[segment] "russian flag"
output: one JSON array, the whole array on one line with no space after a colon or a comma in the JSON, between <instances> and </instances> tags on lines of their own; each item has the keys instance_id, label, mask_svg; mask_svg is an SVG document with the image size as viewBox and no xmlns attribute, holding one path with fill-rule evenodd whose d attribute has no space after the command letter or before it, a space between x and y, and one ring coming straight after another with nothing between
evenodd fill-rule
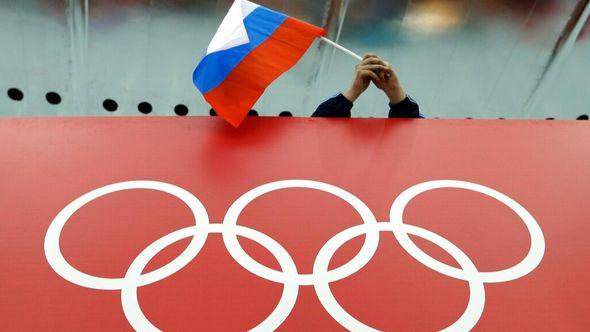
<instances>
[{"instance_id":1,"label":"russian flag","mask_svg":"<svg viewBox=\"0 0 590 332\"><path fill-rule=\"evenodd\" d=\"M216 112L235 127L240 125L250 110L272 82L295 65L305 53L316 38L324 34L323 29L245 0L236 0L210 43L205 56L198 65L193 74L193 82Z\"/></svg>"}]
</instances>

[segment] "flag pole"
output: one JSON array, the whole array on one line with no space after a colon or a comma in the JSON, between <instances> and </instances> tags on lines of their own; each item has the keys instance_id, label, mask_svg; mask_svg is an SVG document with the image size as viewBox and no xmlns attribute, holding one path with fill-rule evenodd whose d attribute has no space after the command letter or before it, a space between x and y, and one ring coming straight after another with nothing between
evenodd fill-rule
<instances>
[{"instance_id":1,"label":"flag pole","mask_svg":"<svg viewBox=\"0 0 590 332\"><path fill-rule=\"evenodd\" d=\"M363 58L357 54L346 48L336 43L329 39L322 36L320 36L320 39L328 44L329 44L338 49L360 61L362 61Z\"/></svg>"}]
</instances>

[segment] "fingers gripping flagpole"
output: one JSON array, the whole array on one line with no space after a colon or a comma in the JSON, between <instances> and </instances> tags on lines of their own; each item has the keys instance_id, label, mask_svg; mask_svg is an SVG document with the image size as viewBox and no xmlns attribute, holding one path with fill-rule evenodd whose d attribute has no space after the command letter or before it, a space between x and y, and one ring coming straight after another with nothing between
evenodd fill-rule
<instances>
[{"instance_id":1,"label":"fingers gripping flagpole","mask_svg":"<svg viewBox=\"0 0 590 332\"><path fill-rule=\"evenodd\" d=\"M360 61L364 60L363 59L362 57L348 49L334 42L333 41L322 36L320 36L320 39L328 44L333 46L334 47L351 56ZM386 73L386 79L388 79L392 76L388 73Z\"/></svg>"},{"instance_id":2,"label":"fingers gripping flagpole","mask_svg":"<svg viewBox=\"0 0 590 332\"><path fill-rule=\"evenodd\" d=\"M322 36L321 35L320 39L328 44L329 44L338 49L360 61L364 60L363 59L362 57L348 49L336 43L329 39Z\"/></svg>"}]
</instances>

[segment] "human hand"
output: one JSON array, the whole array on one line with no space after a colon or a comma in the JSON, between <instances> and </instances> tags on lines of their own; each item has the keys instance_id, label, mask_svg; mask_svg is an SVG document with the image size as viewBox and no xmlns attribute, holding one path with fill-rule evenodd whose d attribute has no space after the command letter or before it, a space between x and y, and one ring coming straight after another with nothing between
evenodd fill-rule
<instances>
[{"instance_id":1,"label":"human hand","mask_svg":"<svg viewBox=\"0 0 590 332\"><path fill-rule=\"evenodd\" d=\"M351 85L343 94L350 102L355 102L362 93L367 90L371 82L379 81L380 79L377 73L387 69L384 65L377 62L374 55L370 54L366 54L363 59L355 68L355 76Z\"/></svg>"},{"instance_id":2,"label":"human hand","mask_svg":"<svg viewBox=\"0 0 590 332\"><path fill-rule=\"evenodd\" d=\"M381 59L375 55L370 55L371 63L382 66L376 73L378 76L378 80L372 79L373 83L380 89L383 90L388 97L391 104L397 104L405 99L407 96L403 88L400 83L396 72L391 64Z\"/></svg>"}]
</instances>

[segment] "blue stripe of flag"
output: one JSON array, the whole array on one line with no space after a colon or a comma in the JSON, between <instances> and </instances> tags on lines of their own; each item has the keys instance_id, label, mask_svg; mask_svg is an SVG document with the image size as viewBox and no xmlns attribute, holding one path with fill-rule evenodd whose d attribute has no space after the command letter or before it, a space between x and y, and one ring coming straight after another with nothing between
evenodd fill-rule
<instances>
[{"instance_id":1,"label":"blue stripe of flag","mask_svg":"<svg viewBox=\"0 0 590 332\"><path fill-rule=\"evenodd\" d=\"M227 77L242 61L248 54L267 40L288 17L283 14L261 6L247 16L244 20L244 24L250 40L250 44L241 45L230 49L212 53L205 56L199 64L193 73L193 81L196 87L204 94L208 93L224 81Z\"/></svg>"}]
</instances>

